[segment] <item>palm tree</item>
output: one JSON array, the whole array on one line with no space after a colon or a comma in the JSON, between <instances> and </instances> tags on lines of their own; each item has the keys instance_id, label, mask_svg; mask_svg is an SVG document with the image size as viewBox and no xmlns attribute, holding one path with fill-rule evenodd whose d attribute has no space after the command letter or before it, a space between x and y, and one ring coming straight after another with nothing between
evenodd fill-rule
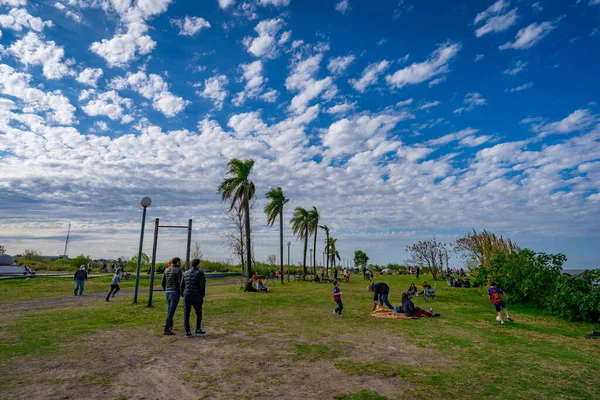
<instances>
[{"instance_id":1,"label":"palm tree","mask_svg":"<svg viewBox=\"0 0 600 400\"><path fill-rule=\"evenodd\" d=\"M339 261L341 259L339 253L336 248L336 243L337 239L333 238L329 238L328 241L328 252L331 262L332 268L335 269L336 267L336 257Z\"/></svg>"},{"instance_id":2,"label":"palm tree","mask_svg":"<svg viewBox=\"0 0 600 400\"><path fill-rule=\"evenodd\" d=\"M309 231L311 235L314 235L313 256L313 275L317 274L316 273L316 264L317 254L316 250L317 240L317 234L319 226L319 214L317 208L313 206L309 213Z\"/></svg>"},{"instance_id":3,"label":"palm tree","mask_svg":"<svg viewBox=\"0 0 600 400\"><path fill-rule=\"evenodd\" d=\"M284 284L284 277L283 254L284 250L283 233L283 210L284 206L289 200L284 196L281 186L271 190L266 194L266 198L271 200L271 202L267 204L264 210L267 215L267 225L272 227L278 215L280 219L280 253L281 283Z\"/></svg>"},{"instance_id":4,"label":"palm tree","mask_svg":"<svg viewBox=\"0 0 600 400\"><path fill-rule=\"evenodd\" d=\"M229 168L227 172L228 177L224 178L218 188L218 193L220 193L223 201L230 200L230 211L238 205L238 209L243 210L245 231L246 247L247 274L248 278L251 278L252 263L250 230L250 207L249 202L254 197L255 191L255 186L253 182L248 179L255 161L250 159L244 161L237 159L231 159L228 163Z\"/></svg>"},{"instance_id":5,"label":"palm tree","mask_svg":"<svg viewBox=\"0 0 600 400\"><path fill-rule=\"evenodd\" d=\"M310 217L309 211L301 207L297 207L294 211L293 216L290 222L291 222L294 235L296 235L299 240L304 240L304 246L303 269L303 279L306 279L306 275L307 271L306 265L307 245L309 234Z\"/></svg>"},{"instance_id":6,"label":"palm tree","mask_svg":"<svg viewBox=\"0 0 600 400\"><path fill-rule=\"evenodd\" d=\"M328 247L329 239L329 229L327 225L320 226L320 228L324 230L326 234L325 249L327 254L326 255L326 272L328 276L329 264L329 245Z\"/></svg>"}]
</instances>

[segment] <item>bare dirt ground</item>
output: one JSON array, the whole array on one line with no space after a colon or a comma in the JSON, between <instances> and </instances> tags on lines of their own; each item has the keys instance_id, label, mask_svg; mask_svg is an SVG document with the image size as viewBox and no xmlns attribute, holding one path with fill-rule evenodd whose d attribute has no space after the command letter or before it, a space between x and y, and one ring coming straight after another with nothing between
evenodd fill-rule
<instances>
[{"instance_id":1,"label":"bare dirt ground","mask_svg":"<svg viewBox=\"0 0 600 400\"><path fill-rule=\"evenodd\" d=\"M0 399L240 399L331 399L338 393L351 393L366 389L375 391L390 398L400 398L411 385L400 378L348 375L336 368L333 363L345 360L368 362L384 361L413 366L425 365L434 358L427 350L415 347L397 338L379 337L367 340L360 334L348 334L333 340L325 335L319 343L337 352L331 357L295 360L296 345L303 343L294 336L282 333L262 333L260 328L249 323L249 330L244 332L211 331L209 321L206 328L209 332L208 336L185 339L180 329L176 336L163 336L160 327L148 328L144 331L118 328L83 337L76 344L65 343L60 357L31 356L0 366L2 382L11 382L0 391ZM59 309L73 301L83 300L71 298L44 301L44 310ZM36 314L24 306L11 309L12 313ZM86 297L86 301L98 301L106 294L96 293ZM8 311L6 303L0 310L0 316Z\"/></svg>"}]
</instances>

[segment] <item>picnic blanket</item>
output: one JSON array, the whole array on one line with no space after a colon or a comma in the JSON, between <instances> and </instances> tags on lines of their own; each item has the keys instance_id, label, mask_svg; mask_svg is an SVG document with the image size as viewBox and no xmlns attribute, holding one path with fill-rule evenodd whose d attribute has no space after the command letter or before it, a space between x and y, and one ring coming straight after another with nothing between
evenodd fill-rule
<instances>
[{"instance_id":1,"label":"picnic blanket","mask_svg":"<svg viewBox=\"0 0 600 400\"><path fill-rule=\"evenodd\" d=\"M419 319L415 317L407 317L401 313L395 313L393 310L386 308L377 305L375 310L371 312L363 315L365 316L376 317L374 318L391 319L404 320Z\"/></svg>"}]
</instances>

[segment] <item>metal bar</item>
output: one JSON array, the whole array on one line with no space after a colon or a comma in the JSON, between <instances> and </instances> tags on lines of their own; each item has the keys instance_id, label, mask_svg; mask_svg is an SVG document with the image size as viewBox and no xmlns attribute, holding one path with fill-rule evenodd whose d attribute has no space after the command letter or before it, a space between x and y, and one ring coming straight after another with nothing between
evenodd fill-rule
<instances>
[{"instance_id":1,"label":"metal bar","mask_svg":"<svg viewBox=\"0 0 600 400\"><path fill-rule=\"evenodd\" d=\"M134 294L134 298L133 302L137 304L140 273L141 263L143 244L144 233L146 213L146 207L143 207L143 215L142 219L141 232L139 248L137 264L136 276Z\"/></svg>"},{"instance_id":2,"label":"metal bar","mask_svg":"<svg viewBox=\"0 0 600 400\"><path fill-rule=\"evenodd\" d=\"M161 228L182 228L187 229L190 227L188 226L175 226L163 225L158 226Z\"/></svg>"},{"instance_id":3,"label":"metal bar","mask_svg":"<svg viewBox=\"0 0 600 400\"><path fill-rule=\"evenodd\" d=\"M186 270L190 268L190 250L191 244L192 224L192 219L188 219L188 231L187 242L186 261Z\"/></svg>"},{"instance_id":4,"label":"metal bar","mask_svg":"<svg viewBox=\"0 0 600 400\"><path fill-rule=\"evenodd\" d=\"M153 293L154 280L155 274L155 270L156 256L157 246L159 227L159 218L155 218L155 224L154 239L152 255L150 284L149 291L148 307L152 307Z\"/></svg>"}]
</instances>

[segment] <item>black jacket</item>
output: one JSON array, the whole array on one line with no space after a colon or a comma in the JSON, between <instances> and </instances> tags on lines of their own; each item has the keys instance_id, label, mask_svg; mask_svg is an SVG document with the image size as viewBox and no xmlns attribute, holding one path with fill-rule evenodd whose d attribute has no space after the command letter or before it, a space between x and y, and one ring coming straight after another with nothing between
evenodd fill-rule
<instances>
[{"instance_id":1,"label":"black jacket","mask_svg":"<svg viewBox=\"0 0 600 400\"><path fill-rule=\"evenodd\" d=\"M402 310L405 314L405 316L409 317L413 316L415 310L415 306L411 299L407 299L402 306Z\"/></svg>"},{"instance_id":2,"label":"black jacket","mask_svg":"<svg viewBox=\"0 0 600 400\"><path fill-rule=\"evenodd\" d=\"M74 280L87 280L87 273L85 270L81 270L79 269L75 272L74 276Z\"/></svg>"},{"instance_id":3,"label":"black jacket","mask_svg":"<svg viewBox=\"0 0 600 400\"><path fill-rule=\"evenodd\" d=\"M372 288L374 295L374 301L377 301L379 295L388 295L390 290L389 285L383 282L379 282L374 284Z\"/></svg>"},{"instance_id":4,"label":"black jacket","mask_svg":"<svg viewBox=\"0 0 600 400\"><path fill-rule=\"evenodd\" d=\"M186 271L183 275L181 283L181 294L185 297L195 297L202 298L205 296L206 284L206 278L204 273L197 268L191 268Z\"/></svg>"},{"instance_id":5,"label":"black jacket","mask_svg":"<svg viewBox=\"0 0 600 400\"><path fill-rule=\"evenodd\" d=\"M181 295L181 282L183 274L181 269L178 265L174 265L166 269L163 275L161 283L162 286L165 291L175 291Z\"/></svg>"}]
</instances>

